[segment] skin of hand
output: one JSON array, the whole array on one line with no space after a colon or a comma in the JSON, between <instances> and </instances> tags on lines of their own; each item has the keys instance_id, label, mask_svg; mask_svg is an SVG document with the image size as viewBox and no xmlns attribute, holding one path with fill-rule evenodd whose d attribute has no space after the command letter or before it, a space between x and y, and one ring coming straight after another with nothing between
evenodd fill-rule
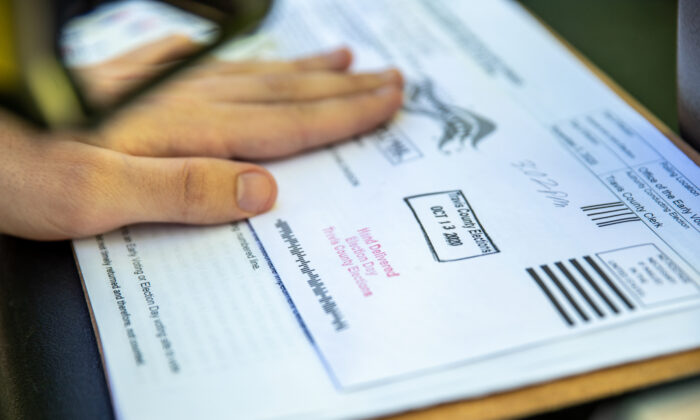
<instances>
[{"instance_id":1,"label":"skin of hand","mask_svg":"<svg viewBox=\"0 0 700 420\"><path fill-rule=\"evenodd\" d=\"M275 202L277 191L275 180L267 170L258 165L231 159L254 161L281 158L367 132L391 118L402 105L402 76L397 70L363 74L347 72L353 58L348 50L340 49L325 54L289 61L207 62L121 111L94 132L39 132L0 110L0 231L29 239L52 240L89 236L130 224L144 222L170 222L192 224L214 224L239 220L269 210ZM155 57L148 65L157 66L162 58Z\"/></svg>"}]
</instances>

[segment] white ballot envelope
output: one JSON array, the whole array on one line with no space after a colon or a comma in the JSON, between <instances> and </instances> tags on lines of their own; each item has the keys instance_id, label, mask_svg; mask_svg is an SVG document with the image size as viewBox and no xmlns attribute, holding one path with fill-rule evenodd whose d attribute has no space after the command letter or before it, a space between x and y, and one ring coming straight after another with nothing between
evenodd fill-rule
<instances>
[{"instance_id":1,"label":"white ballot envelope","mask_svg":"<svg viewBox=\"0 0 700 420\"><path fill-rule=\"evenodd\" d=\"M700 169L656 128L590 72L515 2L365 0L350 2L279 1L259 40L265 51L292 56L344 44L353 47L358 70L399 66L406 80L404 107L394 120L372 133L291 159L265 164L279 182L279 199L272 211L243 223L214 227L136 226L74 243L99 337L117 414L122 418L185 417L203 413L211 416L269 418L352 417L385 414L509 389L617 364L700 346ZM236 44L219 56L236 55Z\"/></svg>"}]
</instances>

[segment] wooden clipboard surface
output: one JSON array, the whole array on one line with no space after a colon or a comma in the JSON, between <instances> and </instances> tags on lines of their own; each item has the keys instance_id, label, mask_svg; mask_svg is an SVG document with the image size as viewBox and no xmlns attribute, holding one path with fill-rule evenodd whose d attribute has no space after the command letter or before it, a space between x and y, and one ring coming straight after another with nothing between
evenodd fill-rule
<instances>
[{"instance_id":1,"label":"wooden clipboard surface","mask_svg":"<svg viewBox=\"0 0 700 420\"><path fill-rule=\"evenodd\" d=\"M654 385L700 374L700 348L697 349L599 370L480 398L445 404L422 410L410 412L391 417L398 420L470 419L482 420L520 417L544 412L624 393ZM697 164L700 165L700 154L696 151L615 82L538 17L531 12L531 14L591 71L625 101L656 127L680 149Z\"/></svg>"}]
</instances>

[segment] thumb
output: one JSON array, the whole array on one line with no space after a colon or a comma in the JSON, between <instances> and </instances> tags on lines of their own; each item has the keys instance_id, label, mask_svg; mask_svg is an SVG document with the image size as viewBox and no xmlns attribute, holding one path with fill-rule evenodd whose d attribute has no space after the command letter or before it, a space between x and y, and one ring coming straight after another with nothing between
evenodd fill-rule
<instances>
[{"instance_id":1,"label":"thumb","mask_svg":"<svg viewBox=\"0 0 700 420\"><path fill-rule=\"evenodd\" d=\"M119 192L111 198L116 201L106 213L108 220L104 221L112 227L141 222L175 222L193 224L207 224L222 223L246 218L271 209L277 195L277 186L271 174L263 168L256 165L219 159L203 158L152 158L123 155L121 165L117 165L112 191Z\"/></svg>"},{"instance_id":2,"label":"thumb","mask_svg":"<svg viewBox=\"0 0 700 420\"><path fill-rule=\"evenodd\" d=\"M115 229L127 224L143 222L176 222L198 224L224 223L248 217L269 209L276 199L277 189L274 179L264 168L251 164L211 158L166 158L136 157L66 139L56 135L44 136L21 126L8 117L6 125L0 128L0 193L0 232L41 240L52 240L87 236Z\"/></svg>"}]
</instances>

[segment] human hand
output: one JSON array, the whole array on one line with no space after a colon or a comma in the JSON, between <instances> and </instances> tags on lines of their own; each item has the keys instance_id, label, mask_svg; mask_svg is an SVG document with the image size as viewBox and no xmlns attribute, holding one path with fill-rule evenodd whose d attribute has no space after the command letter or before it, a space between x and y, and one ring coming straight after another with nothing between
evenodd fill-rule
<instances>
[{"instance_id":1,"label":"human hand","mask_svg":"<svg viewBox=\"0 0 700 420\"><path fill-rule=\"evenodd\" d=\"M401 76L396 70L374 74L347 74L352 57L347 49L290 62L250 62L227 63L211 61L126 109L94 133L39 133L0 113L0 231L33 239L51 240L86 236L141 222L175 222L197 224L222 223L249 217L269 209L275 201L277 190L273 177L261 166L227 159L271 159L290 155L366 132L387 120L401 107Z\"/></svg>"}]
</instances>

